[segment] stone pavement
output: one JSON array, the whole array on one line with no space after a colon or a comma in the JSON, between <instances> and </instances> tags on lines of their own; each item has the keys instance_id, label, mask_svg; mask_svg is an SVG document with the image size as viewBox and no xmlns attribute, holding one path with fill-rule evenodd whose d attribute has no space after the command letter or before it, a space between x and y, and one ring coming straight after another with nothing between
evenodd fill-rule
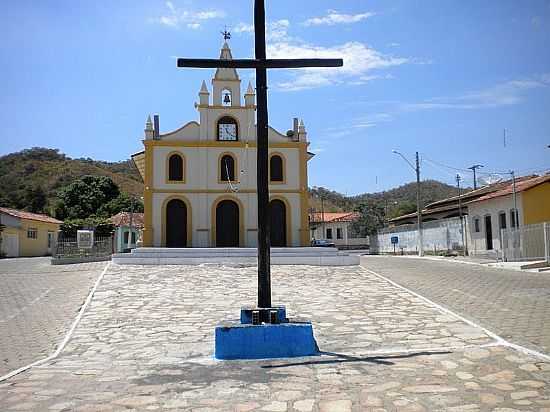
<instances>
[{"instance_id":1,"label":"stone pavement","mask_svg":"<svg viewBox=\"0 0 550 412\"><path fill-rule=\"evenodd\" d=\"M286 303L290 317L300 316L312 318L317 341L324 356L262 361L217 361L212 358L214 326L220 321L237 318L239 307L255 301L256 268L209 266L121 266L111 265L68 345L57 359L0 383L0 410L73 411L166 410L215 411L385 411L512 411L521 410L550 411L550 363L498 345L480 330L435 309L423 300L357 267L274 266L272 273L275 303Z\"/></svg>"},{"instance_id":2,"label":"stone pavement","mask_svg":"<svg viewBox=\"0 0 550 412\"><path fill-rule=\"evenodd\" d=\"M24 258L0 260L0 376L18 368L51 355L65 335L72 324L78 311L85 300L91 288L105 266L106 262L61 266L51 266L49 258Z\"/></svg>"},{"instance_id":3,"label":"stone pavement","mask_svg":"<svg viewBox=\"0 0 550 412\"><path fill-rule=\"evenodd\" d=\"M520 344L541 352L550 354L550 273L537 273L491 268L482 266L424 259L383 256L363 256L361 261L364 266L452 310L481 325L502 337L514 343Z\"/></svg>"}]
</instances>

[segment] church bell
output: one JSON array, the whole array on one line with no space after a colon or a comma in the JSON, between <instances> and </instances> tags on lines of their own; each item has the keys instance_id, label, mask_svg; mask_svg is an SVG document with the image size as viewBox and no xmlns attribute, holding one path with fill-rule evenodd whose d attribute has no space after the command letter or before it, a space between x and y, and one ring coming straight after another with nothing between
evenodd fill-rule
<instances>
[{"instance_id":1,"label":"church bell","mask_svg":"<svg viewBox=\"0 0 550 412\"><path fill-rule=\"evenodd\" d=\"M226 93L224 97L224 101L223 99L224 104L229 104L231 102L230 97L228 93Z\"/></svg>"}]
</instances>

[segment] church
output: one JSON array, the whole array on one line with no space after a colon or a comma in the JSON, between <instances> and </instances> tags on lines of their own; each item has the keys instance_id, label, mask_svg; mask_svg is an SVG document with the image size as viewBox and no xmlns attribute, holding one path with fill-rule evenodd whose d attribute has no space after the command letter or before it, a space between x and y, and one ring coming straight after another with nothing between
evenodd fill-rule
<instances>
[{"instance_id":1,"label":"church","mask_svg":"<svg viewBox=\"0 0 550 412\"><path fill-rule=\"evenodd\" d=\"M131 156L144 181L144 210L143 247L257 247L257 223L255 91L250 83L241 99L241 79L234 68L218 68L212 80L211 92L203 80L195 107L198 111L199 121L190 121L174 131L160 134L158 115L147 119L143 141L144 150ZM308 152L307 134L303 121L294 118L291 130L283 134L270 127L268 131L269 149L269 180L271 227L271 245L275 247L309 246L308 197L307 163L314 155ZM219 59L233 59L228 43L224 42Z\"/></svg>"}]
</instances>

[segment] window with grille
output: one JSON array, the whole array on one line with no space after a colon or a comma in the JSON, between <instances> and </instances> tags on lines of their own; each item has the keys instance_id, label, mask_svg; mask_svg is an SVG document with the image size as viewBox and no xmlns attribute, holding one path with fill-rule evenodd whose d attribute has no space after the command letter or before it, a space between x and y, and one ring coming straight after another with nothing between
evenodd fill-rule
<instances>
[{"instance_id":1,"label":"window with grille","mask_svg":"<svg viewBox=\"0 0 550 412\"><path fill-rule=\"evenodd\" d=\"M37 229L35 228L28 228L27 231L27 238L32 239L37 239Z\"/></svg>"}]
</instances>

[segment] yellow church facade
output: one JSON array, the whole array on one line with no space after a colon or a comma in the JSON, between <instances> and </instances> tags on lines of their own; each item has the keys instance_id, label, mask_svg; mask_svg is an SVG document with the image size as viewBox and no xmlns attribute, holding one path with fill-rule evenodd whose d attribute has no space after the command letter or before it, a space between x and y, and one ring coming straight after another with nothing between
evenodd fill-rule
<instances>
[{"instance_id":1,"label":"yellow church facade","mask_svg":"<svg viewBox=\"0 0 550 412\"><path fill-rule=\"evenodd\" d=\"M212 81L212 94L204 81L199 92L199 101L195 104L200 121L192 121L171 132L160 134L158 117L148 118L145 129L144 150L132 157L144 181L144 214L143 247L257 247L256 151L255 93L250 83L241 100L241 81L235 69L218 69ZM269 147L269 179L272 246L309 246L307 163L313 155L308 152L307 132L302 121L294 119L290 130L283 134L270 127L268 131ZM220 53L220 59L232 59L231 50L225 42Z\"/></svg>"}]
</instances>

